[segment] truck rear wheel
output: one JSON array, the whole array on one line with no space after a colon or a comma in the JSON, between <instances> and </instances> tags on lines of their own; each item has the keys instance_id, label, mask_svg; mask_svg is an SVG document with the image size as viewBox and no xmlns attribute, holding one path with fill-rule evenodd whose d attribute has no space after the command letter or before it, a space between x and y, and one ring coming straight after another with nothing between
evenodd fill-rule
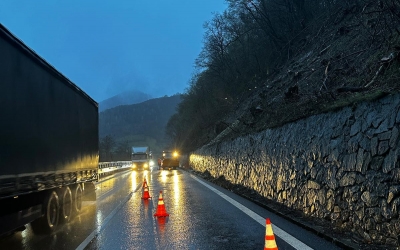
<instances>
[{"instance_id":1,"label":"truck rear wheel","mask_svg":"<svg viewBox=\"0 0 400 250\"><path fill-rule=\"evenodd\" d=\"M82 188L80 184L77 184L75 188L74 187L73 196L73 211L77 216L80 212L82 207L82 200L83 192Z\"/></svg>"},{"instance_id":2,"label":"truck rear wheel","mask_svg":"<svg viewBox=\"0 0 400 250\"><path fill-rule=\"evenodd\" d=\"M55 230L56 226L58 225L60 209L59 203L59 199L57 194L55 191L51 191L46 194L43 204L42 203L44 215L31 223L32 230L36 233L38 234L49 233Z\"/></svg>"},{"instance_id":3,"label":"truck rear wheel","mask_svg":"<svg viewBox=\"0 0 400 250\"><path fill-rule=\"evenodd\" d=\"M65 223L70 221L72 216L72 210L73 202L71 189L69 187L65 187L60 190L60 194L59 197L61 198L60 201L60 221Z\"/></svg>"}]
</instances>

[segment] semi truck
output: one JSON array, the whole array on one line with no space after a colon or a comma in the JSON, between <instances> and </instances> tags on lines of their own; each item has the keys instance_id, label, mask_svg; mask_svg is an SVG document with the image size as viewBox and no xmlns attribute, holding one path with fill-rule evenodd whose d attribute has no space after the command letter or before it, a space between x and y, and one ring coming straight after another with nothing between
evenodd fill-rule
<instances>
[{"instance_id":1,"label":"semi truck","mask_svg":"<svg viewBox=\"0 0 400 250\"><path fill-rule=\"evenodd\" d=\"M53 231L62 223L66 223L82 210L82 199L95 200L95 188L94 184L98 179L99 144L98 139L98 104L82 90L48 63L9 31L0 23L0 107L0 236L24 229L29 222L34 233L49 233Z\"/></svg>"},{"instance_id":2,"label":"semi truck","mask_svg":"<svg viewBox=\"0 0 400 250\"><path fill-rule=\"evenodd\" d=\"M132 168L135 170L149 170L152 164L152 155L149 147L145 146L138 147L136 146L132 148L131 158L132 164Z\"/></svg>"}]
</instances>

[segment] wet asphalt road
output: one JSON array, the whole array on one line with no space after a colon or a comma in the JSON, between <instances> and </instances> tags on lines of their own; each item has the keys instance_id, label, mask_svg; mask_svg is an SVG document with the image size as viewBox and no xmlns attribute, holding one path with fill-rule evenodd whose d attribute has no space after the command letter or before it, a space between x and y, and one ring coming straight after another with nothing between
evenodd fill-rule
<instances>
[{"instance_id":1,"label":"wet asphalt road","mask_svg":"<svg viewBox=\"0 0 400 250\"><path fill-rule=\"evenodd\" d=\"M97 201L84 203L83 213L67 224L62 226L51 235L33 235L29 227L25 230L4 238L0 239L0 249L263 249L265 241L265 218L270 218L273 225L277 244L280 249L341 249L329 242L232 193L192 175L188 172L179 169L170 171L162 170L125 172L116 174L102 180L96 185ZM163 191L163 198L168 217L158 218L153 216L158 206L159 191ZM146 201L142 199L143 190L142 185L146 177L152 199Z\"/></svg>"}]
</instances>

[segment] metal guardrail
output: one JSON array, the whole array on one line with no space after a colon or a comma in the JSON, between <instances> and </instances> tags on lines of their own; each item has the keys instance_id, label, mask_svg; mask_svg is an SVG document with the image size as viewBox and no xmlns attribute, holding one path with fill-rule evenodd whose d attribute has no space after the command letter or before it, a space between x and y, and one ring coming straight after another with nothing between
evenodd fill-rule
<instances>
[{"instance_id":1,"label":"metal guardrail","mask_svg":"<svg viewBox=\"0 0 400 250\"><path fill-rule=\"evenodd\" d=\"M114 162L99 162L98 173L99 178L106 176L104 175L109 175L114 173L117 172L125 170L131 167L132 166L132 162L130 161L118 161Z\"/></svg>"},{"instance_id":2,"label":"metal guardrail","mask_svg":"<svg viewBox=\"0 0 400 250\"><path fill-rule=\"evenodd\" d=\"M114 162L99 162L99 169L105 168L118 167L123 167L129 165L129 166L133 163L130 161L118 161Z\"/></svg>"}]
</instances>

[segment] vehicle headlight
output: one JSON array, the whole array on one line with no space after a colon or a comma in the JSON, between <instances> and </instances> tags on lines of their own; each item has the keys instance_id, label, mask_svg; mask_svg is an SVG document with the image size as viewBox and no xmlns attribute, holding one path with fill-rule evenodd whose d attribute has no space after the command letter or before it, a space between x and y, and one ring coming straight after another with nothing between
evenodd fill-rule
<instances>
[{"instance_id":1,"label":"vehicle headlight","mask_svg":"<svg viewBox=\"0 0 400 250\"><path fill-rule=\"evenodd\" d=\"M173 154L174 157L178 157L178 155L179 155L177 151L176 150Z\"/></svg>"},{"instance_id":2,"label":"vehicle headlight","mask_svg":"<svg viewBox=\"0 0 400 250\"><path fill-rule=\"evenodd\" d=\"M136 164L132 164L132 168L136 168Z\"/></svg>"},{"instance_id":3,"label":"vehicle headlight","mask_svg":"<svg viewBox=\"0 0 400 250\"><path fill-rule=\"evenodd\" d=\"M148 166L148 164L146 162L144 165L144 168L147 168Z\"/></svg>"},{"instance_id":4,"label":"vehicle headlight","mask_svg":"<svg viewBox=\"0 0 400 250\"><path fill-rule=\"evenodd\" d=\"M154 165L154 161L150 160L149 162L150 166L153 166Z\"/></svg>"}]
</instances>

